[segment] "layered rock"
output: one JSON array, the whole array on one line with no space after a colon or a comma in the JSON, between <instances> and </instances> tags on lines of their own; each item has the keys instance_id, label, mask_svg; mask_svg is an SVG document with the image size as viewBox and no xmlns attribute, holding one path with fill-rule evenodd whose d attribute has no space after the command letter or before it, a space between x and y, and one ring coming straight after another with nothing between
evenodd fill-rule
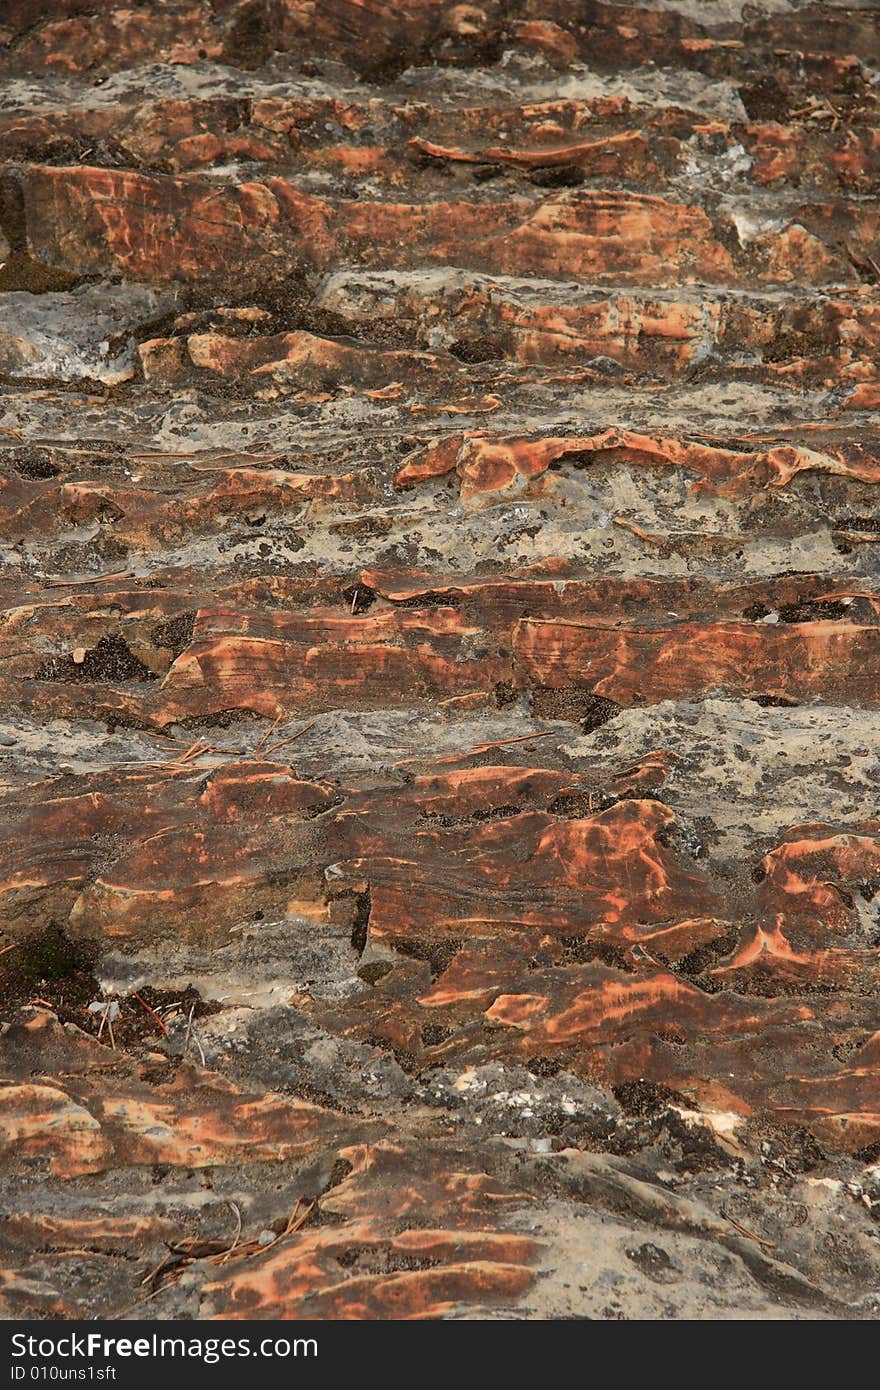
<instances>
[{"instance_id":1,"label":"layered rock","mask_svg":"<svg viewBox=\"0 0 880 1390\"><path fill-rule=\"evenodd\" d=\"M880 723L878 352L878 44L866 4L590 4L223 0L117 5L11 0L0 22L0 830L0 1147L8 1191L0 1264L3 1311L12 1318L876 1317L880 1112L877 754Z\"/></svg>"}]
</instances>

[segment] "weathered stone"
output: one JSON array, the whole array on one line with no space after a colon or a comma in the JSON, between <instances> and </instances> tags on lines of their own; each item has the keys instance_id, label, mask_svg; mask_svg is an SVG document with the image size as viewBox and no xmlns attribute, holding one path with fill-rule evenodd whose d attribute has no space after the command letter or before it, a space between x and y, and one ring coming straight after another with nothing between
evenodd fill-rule
<instances>
[{"instance_id":1,"label":"weathered stone","mask_svg":"<svg viewBox=\"0 0 880 1390\"><path fill-rule=\"evenodd\" d=\"M880 718L878 359L880 52L870 0L790 4L497 0L157 0L154 4L9 0L0 21L0 1130L4 1172L0 1306L8 1319L876 1318L880 1111L877 760Z\"/></svg>"}]
</instances>

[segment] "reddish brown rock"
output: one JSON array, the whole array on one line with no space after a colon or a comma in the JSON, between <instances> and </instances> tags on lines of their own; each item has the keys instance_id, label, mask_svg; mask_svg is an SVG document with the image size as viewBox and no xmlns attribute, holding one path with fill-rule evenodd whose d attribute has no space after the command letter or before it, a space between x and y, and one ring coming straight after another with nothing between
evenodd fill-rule
<instances>
[{"instance_id":1,"label":"reddish brown rock","mask_svg":"<svg viewBox=\"0 0 880 1390\"><path fill-rule=\"evenodd\" d=\"M437 1318L454 1313L458 1305L482 1307L517 1298L533 1280L531 1268L541 1247L533 1239L497 1231L506 1213L528 1204L529 1197L478 1171L456 1154L420 1153L393 1142L342 1149L341 1159L352 1171L325 1199L321 1208L342 1223L281 1239L270 1251L218 1276L203 1291L216 1316L236 1318L299 1317L363 1319ZM436 1227L438 1214L450 1221L447 1227Z\"/></svg>"},{"instance_id":2,"label":"reddish brown rock","mask_svg":"<svg viewBox=\"0 0 880 1390\"><path fill-rule=\"evenodd\" d=\"M336 1162L348 1175L320 1203L332 1224L300 1230L319 1203L296 1201L292 1215L279 1222L270 1245L244 1229L238 1206L239 1232L232 1241L185 1235L192 1217L120 1216L85 1202L76 1218L22 1210L5 1223L4 1307L38 1310L45 1316L74 1316L79 1307L75 1288L65 1303L48 1283L21 1276L15 1268L37 1241L44 1276L57 1279L72 1256L88 1255L97 1268L139 1248L164 1252L133 1294L135 1307L173 1281L194 1258L204 1260L202 1300L205 1316L235 1317L440 1317L461 1305L481 1307L514 1300L529 1286L540 1246L535 1240L503 1231L504 1216L529 1203L529 1196L496 1180L460 1152L383 1142L341 1147ZM214 1074L184 1064L170 1083L71 1029L66 1034L47 1011L20 1014L6 1036L5 1069L8 1079L0 1091L0 1144L15 1146L8 1175L44 1173L52 1203L59 1200L51 1181L69 1183L112 1168L116 1181L145 1165L155 1171L274 1164L280 1175L329 1148L341 1118L315 1106L269 1094L249 1096ZM65 1055L65 1075L54 1087L29 1081L26 1070L33 1056Z\"/></svg>"},{"instance_id":3,"label":"reddish brown rock","mask_svg":"<svg viewBox=\"0 0 880 1390\"><path fill-rule=\"evenodd\" d=\"M810 986L873 995L880 980L880 962L866 922L880 863L880 828L874 821L841 832L823 824L792 829L783 842L765 856L760 866L759 916L755 927L745 932L735 955L719 964L713 973L722 981L747 981L750 988L793 991Z\"/></svg>"},{"instance_id":4,"label":"reddish brown rock","mask_svg":"<svg viewBox=\"0 0 880 1390\"><path fill-rule=\"evenodd\" d=\"M31 165L22 180L28 249L39 263L76 274L120 274L145 281L212 281L237 272L252 287L308 269L321 270L338 258L342 244L364 265L387 268L448 262L477 270L623 284L750 283L755 275L768 282L852 280L852 264L835 249L844 235L852 256L870 250L877 238L877 216L861 203L825 203L797 209L785 227L756 238L738 258L728 249L733 225L714 221L700 206L635 192L569 189L537 203L522 196L505 202L391 202L327 200L279 177L224 186L194 177L166 178L99 168Z\"/></svg>"},{"instance_id":5,"label":"reddish brown rock","mask_svg":"<svg viewBox=\"0 0 880 1390\"><path fill-rule=\"evenodd\" d=\"M170 669L156 703L161 722L228 708L246 708L263 715L353 703L379 708L390 685L404 699L444 698L488 691L510 674L509 661L497 654L472 652L480 631L462 622L455 609L437 608L420 612L382 612L354 618L332 613L311 615L296 613L250 614L205 610L200 614L193 642Z\"/></svg>"},{"instance_id":6,"label":"reddish brown rock","mask_svg":"<svg viewBox=\"0 0 880 1390\"><path fill-rule=\"evenodd\" d=\"M6 805L5 820L16 824L29 853L18 850L6 858L1 889L5 929L17 936L30 936L52 921L66 920L78 938L105 937L134 942L165 935L175 939L202 940L210 923L210 934L222 939L230 926L260 908L299 911L327 918L326 898L320 874L314 864L314 835L308 823L336 800L330 788L298 780L285 765L259 761L195 769L169 762L166 769L109 772L78 787L76 782L37 788L28 807L17 796ZM109 863L101 845L114 846Z\"/></svg>"},{"instance_id":7,"label":"reddish brown rock","mask_svg":"<svg viewBox=\"0 0 880 1390\"><path fill-rule=\"evenodd\" d=\"M425 0L412 0L391 14L371 0L347 4L326 0L317 5L291 0L272 9L243 0L220 6L195 5L188 10L162 4L145 19L138 8L111 8L95 16L79 3L16 9L9 18L13 34L22 36L14 51L17 64L33 67L114 68L150 61L193 62L207 55L254 66L277 52L340 58L367 75L407 67L433 54L447 62L489 61L502 41L564 67L577 57L602 66L676 65L719 76L753 74L756 61L791 82L795 56L805 64L816 88L836 92L844 75L859 76L858 56L876 59L876 37L865 11L847 10L829 20L821 6L809 6L802 15L772 14L743 25L712 15L702 23L674 12L602 3L591 7L588 23L564 4L519 5L509 14L494 3L437 5Z\"/></svg>"},{"instance_id":8,"label":"reddish brown rock","mask_svg":"<svg viewBox=\"0 0 880 1390\"><path fill-rule=\"evenodd\" d=\"M67 1180L104 1171L159 1164L187 1168L205 1168L236 1161L277 1162L308 1156L332 1133L335 1117L317 1107L270 1094L247 1095L216 1074L184 1066L170 1084L159 1083L130 1065L121 1068L113 1053L79 1033L62 1040L67 1053L65 1075L55 1081L20 1078L15 1074L16 1050L29 1051L48 1033L48 1049L61 1045L61 1028L51 1014L32 1010L7 1037L5 1066L12 1079L0 1091L0 1135L10 1175L43 1172Z\"/></svg>"},{"instance_id":9,"label":"reddish brown rock","mask_svg":"<svg viewBox=\"0 0 880 1390\"><path fill-rule=\"evenodd\" d=\"M880 1133L880 1108L878 1104L878 1077L880 1073L880 1039L876 1033L851 1058L834 1079L797 1076L788 1078L784 1093L787 1104L779 1108L783 1118L790 1123L808 1124L820 1140L832 1149L872 1151Z\"/></svg>"},{"instance_id":10,"label":"reddish brown rock","mask_svg":"<svg viewBox=\"0 0 880 1390\"><path fill-rule=\"evenodd\" d=\"M147 341L140 346L141 363L147 380L162 385L173 385L207 373L252 386L255 390L274 383L293 388L325 389L330 385L385 386L399 378L411 382L421 378L429 385L431 377L452 376L463 371L459 364L437 354L385 351L323 339L309 333L299 332L275 336L240 339L210 333Z\"/></svg>"},{"instance_id":11,"label":"reddish brown rock","mask_svg":"<svg viewBox=\"0 0 880 1390\"><path fill-rule=\"evenodd\" d=\"M770 185L808 178L821 184L831 175L841 186L871 192L876 191L880 157L880 130L874 128L839 131L794 129L776 122L748 127L748 147L755 160L754 175L757 182Z\"/></svg>"},{"instance_id":12,"label":"reddish brown rock","mask_svg":"<svg viewBox=\"0 0 880 1390\"><path fill-rule=\"evenodd\" d=\"M649 177L658 171L649 154L648 142L640 132L622 132L605 139L561 146L519 150L496 146L473 152L455 147L444 146L423 138L413 138L409 147L420 156L438 160L483 165L508 165L525 169L580 169L592 177L618 176L626 178Z\"/></svg>"},{"instance_id":13,"label":"reddish brown rock","mask_svg":"<svg viewBox=\"0 0 880 1390\"><path fill-rule=\"evenodd\" d=\"M535 101L516 106L483 105L436 108L425 102L402 102L389 97L314 96L264 97L250 103L232 96L146 99L134 96L114 110L74 104L49 114L18 111L0 117L0 133L11 158L38 162L67 148L108 141L133 164L161 173L192 171L244 159L284 170L310 167L380 180L400 189L420 180L421 172L456 163L480 171L492 166L519 171L528 178L563 170L570 177L633 179L641 186L662 186L686 169L694 150L711 166L745 150L749 157L740 176L763 186L790 185L869 193L876 189L880 156L876 128L851 116L844 130L834 109L805 110L806 121L731 122L660 104L654 107L617 95ZM397 143L400 130L412 132L406 148Z\"/></svg>"},{"instance_id":14,"label":"reddish brown rock","mask_svg":"<svg viewBox=\"0 0 880 1390\"><path fill-rule=\"evenodd\" d=\"M28 601L17 585L5 595L0 649L6 658L5 698L24 710L39 705L62 716L87 716L98 710L107 720L132 719L155 726L237 710L264 716L339 708L379 709L387 672L395 672L393 706L434 699L492 706L504 691L530 693L540 709L548 690L590 691L625 704L703 688L790 699L834 691L833 680L845 681L853 699L872 704L870 663L880 599L867 585L832 584L824 575L794 575L767 582L720 586L680 580L589 579L571 565L553 563L501 579L460 579L366 570L357 577L244 580L218 575L212 585L218 605L205 606L198 574L170 571L161 585L119 582L90 590L60 584L40 602ZM317 501L350 496L350 481L261 469L222 469L224 483L169 501L157 484L156 493L62 485L62 496L77 494L114 511L113 533L148 549L180 535L217 535L224 518L250 506L274 507L281 516L315 490ZM57 510L58 483L36 483L36 502L15 512L18 525L48 535L67 518ZM786 686L785 664L802 651L819 652L823 644L852 662L824 671L817 659ZM652 786L658 767L633 768L628 787ZM668 667L665 651L688 650L688 664Z\"/></svg>"},{"instance_id":15,"label":"reddish brown rock","mask_svg":"<svg viewBox=\"0 0 880 1390\"><path fill-rule=\"evenodd\" d=\"M351 1002L346 1009L316 1003L314 1015L326 1025L344 1029L355 1037L367 1034L433 1063L465 1065L475 1058L544 1059L599 1084L621 1086L649 1083L672 1088L693 1104L814 1127L828 1148L853 1151L869 1146L876 1121L876 1060L870 1046L855 1063L843 1062L828 1047L861 1037L871 1010L801 999L755 999L732 993L712 994L656 965L649 952L663 949L659 933L627 971L599 963L571 964L548 943L524 936L465 946L433 988L418 995L419 972L400 970L378 982L371 999ZM701 942L695 924L688 924L692 947ZM849 1126L850 1115L863 1117Z\"/></svg>"},{"instance_id":16,"label":"reddish brown rock","mask_svg":"<svg viewBox=\"0 0 880 1390\"><path fill-rule=\"evenodd\" d=\"M872 1317L878 1280L878 824L874 815L880 610L876 571L880 110L876 26L865 4L723 5L402 0L159 0L101 7L78 0L9 0L0 21L0 297L9 299L0 416L0 1143L6 1155L0 1286L4 1316L34 1319ZM102 299L144 307L120 319L77 311Z\"/></svg>"},{"instance_id":17,"label":"reddish brown rock","mask_svg":"<svg viewBox=\"0 0 880 1390\"><path fill-rule=\"evenodd\" d=\"M89 477L67 480L52 477L23 481L15 475L0 479L0 521L21 536L34 536L49 540L73 526L97 521L111 523L116 543L149 548L195 533L221 529L226 518L269 507L280 514L311 501L355 501L368 494L353 474L331 475L280 467L260 467L243 457L240 465L192 461L184 455L175 470L177 486L172 496L167 491L167 471L159 466L153 478L150 460L136 461L136 469L111 481Z\"/></svg>"},{"instance_id":18,"label":"reddish brown rock","mask_svg":"<svg viewBox=\"0 0 880 1390\"><path fill-rule=\"evenodd\" d=\"M476 432L471 436L454 436L435 442L406 462L394 479L398 487L408 487L426 478L457 471L464 499L503 489L522 479L532 480L566 457L592 465L619 460L642 467L680 467L696 476L700 483L737 496L757 487L783 487L800 472L837 473L875 483L880 465L875 457L861 449L834 448L825 453L810 448L779 445L762 450L734 450L680 439L648 437L626 430L609 429L595 436L542 439L504 439Z\"/></svg>"},{"instance_id":19,"label":"reddish brown rock","mask_svg":"<svg viewBox=\"0 0 880 1390\"><path fill-rule=\"evenodd\" d=\"M758 695L800 701L818 697L874 705L880 688L880 629L818 622L782 627L737 623L714 625L680 623L668 628L620 628L616 630L585 625L544 623L525 620L518 627L515 640L515 668L527 682L552 687L579 685L622 704L684 698L714 690L749 696Z\"/></svg>"},{"instance_id":20,"label":"reddish brown rock","mask_svg":"<svg viewBox=\"0 0 880 1390\"><path fill-rule=\"evenodd\" d=\"M94 68L119 68L150 61L185 63L221 56L222 48L211 25L209 6L197 4L192 11L164 8L151 12L139 7L109 9L99 14L84 13L56 19L31 30L15 48L15 62L26 70L44 67L78 74Z\"/></svg>"},{"instance_id":21,"label":"reddish brown rock","mask_svg":"<svg viewBox=\"0 0 880 1390\"><path fill-rule=\"evenodd\" d=\"M675 817L658 802L625 801L586 818L562 819L535 811L458 829L417 831L408 858L386 857L369 824L343 817L339 824L338 850L349 876L368 880L372 894L368 936L372 942L414 939L453 938L501 934L516 927L534 926L556 937L582 936L587 931L599 941L619 941L637 935L636 924L649 928L683 914L683 908L712 907L712 893L663 846ZM357 854L361 847L370 851L369 858Z\"/></svg>"}]
</instances>

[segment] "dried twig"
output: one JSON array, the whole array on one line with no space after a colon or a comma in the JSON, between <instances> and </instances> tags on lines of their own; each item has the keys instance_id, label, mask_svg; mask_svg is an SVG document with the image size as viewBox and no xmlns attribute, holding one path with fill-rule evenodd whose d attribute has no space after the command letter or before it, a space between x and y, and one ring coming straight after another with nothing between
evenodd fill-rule
<instances>
[{"instance_id":1,"label":"dried twig","mask_svg":"<svg viewBox=\"0 0 880 1390\"><path fill-rule=\"evenodd\" d=\"M286 456L283 454L266 454L243 450L238 450L216 455L210 460L210 464L216 463L233 458L246 458L256 460L262 462L274 462ZM209 467L204 471L210 471ZM197 454L192 457L198 457Z\"/></svg>"},{"instance_id":2,"label":"dried twig","mask_svg":"<svg viewBox=\"0 0 880 1390\"><path fill-rule=\"evenodd\" d=\"M788 115L789 119L802 117L811 113L817 109L817 103L812 97L807 104L797 108L789 110Z\"/></svg>"},{"instance_id":3,"label":"dried twig","mask_svg":"<svg viewBox=\"0 0 880 1390\"><path fill-rule=\"evenodd\" d=\"M162 1260L147 1273L140 1281L142 1287L152 1283L163 1271L168 1261L168 1256L163 1256ZM154 1292L158 1292L157 1288Z\"/></svg>"},{"instance_id":4,"label":"dried twig","mask_svg":"<svg viewBox=\"0 0 880 1390\"><path fill-rule=\"evenodd\" d=\"M115 1053L117 1042L113 1035L113 1021L120 1011L120 1007L114 999L108 999L101 1015L101 1021L97 1030L97 1038L99 1042L105 1026L110 1037L110 1046ZM89 1013L96 1013L101 1007L99 998L95 1003L89 1005Z\"/></svg>"},{"instance_id":5,"label":"dried twig","mask_svg":"<svg viewBox=\"0 0 880 1390\"><path fill-rule=\"evenodd\" d=\"M168 1286L196 1260L205 1258L213 1265L223 1265L232 1259L238 1260L262 1252L291 1234L298 1232L305 1225L317 1204L316 1199L303 1206L303 1198L297 1198L292 1212L283 1230L274 1236L273 1241L263 1244L257 1238L241 1242L243 1224L240 1207L230 1200L227 1205L235 1212L237 1226L232 1242L226 1249L212 1248L215 1243L191 1240L169 1247L169 1253L141 1279L141 1287L158 1284L147 1297L151 1298Z\"/></svg>"},{"instance_id":6,"label":"dried twig","mask_svg":"<svg viewBox=\"0 0 880 1390\"><path fill-rule=\"evenodd\" d=\"M213 745L198 740L180 755L172 756L164 763L147 762L138 765L148 767L158 767L167 773L173 773L181 770L189 771L192 764L198 759L209 753L217 753L224 754L225 750Z\"/></svg>"},{"instance_id":7,"label":"dried twig","mask_svg":"<svg viewBox=\"0 0 880 1390\"><path fill-rule=\"evenodd\" d=\"M316 1206L316 1201L314 1200L307 1205L301 1214L297 1218L296 1213L302 1199L297 1199L297 1203L285 1229L284 1235L292 1234L300 1230L305 1223Z\"/></svg>"},{"instance_id":8,"label":"dried twig","mask_svg":"<svg viewBox=\"0 0 880 1390\"><path fill-rule=\"evenodd\" d=\"M283 712L279 711L275 719L269 729L265 731L263 735L255 746L253 754L254 759L258 758L263 748L267 741L283 719Z\"/></svg>"},{"instance_id":9,"label":"dried twig","mask_svg":"<svg viewBox=\"0 0 880 1390\"><path fill-rule=\"evenodd\" d=\"M302 1198L297 1197L294 1207L289 1217L282 1235L286 1235L290 1232L295 1221L301 1205ZM282 1238L279 1235L278 1239Z\"/></svg>"},{"instance_id":10,"label":"dried twig","mask_svg":"<svg viewBox=\"0 0 880 1390\"><path fill-rule=\"evenodd\" d=\"M186 751L175 758L170 760L178 765L181 765L187 762L192 758L198 755L202 748L202 744L201 740L196 740Z\"/></svg>"},{"instance_id":11,"label":"dried twig","mask_svg":"<svg viewBox=\"0 0 880 1390\"><path fill-rule=\"evenodd\" d=\"M774 1249L775 1246L773 1242L759 1236L753 1232L722 1210L720 1213L722 1217L732 1225L740 1234L766 1248Z\"/></svg>"},{"instance_id":12,"label":"dried twig","mask_svg":"<svg viewBox=\"0 0 880 1390\"><path fill-rule=\"evenodd\" d=\"M231 1207L235 1214L237 1221L237 1228L232 1243L219 1259L218 1263L222 1264L226 1262L238 1245L242 1230L242 1218L240 1209L235 1202L229 1201L228 1205Z\"/></svg>"},{"instance_id":13,"label":"dried twig","mask_svg":"<svg viewBox=\"0 0 880 1390\"><path fill-rule=\"evenodd\" d=\"M190 1040L194 1041L199 1051L202 1066L206 1066L206 1059L203 1047L199 1038L193 1027L194 1003L189 1011L187 1030L184 1046L184 1059L188 1056Z\"/></svg>"},{"instance_id":14,"label":"dried twig","mask_svg":"<svg viewBox=\"0 0 880 1390\"><path fill-rule=\"evenodd\" d=\"M115 1006L118 1014L118 1004L112 1000L108 1000L103 1010L97 1035L97 1039L100 1040L105 1026L107 1027L112 1050L115 1050L115 1039L112 1024L111 1012Z\"/></svg>"},{"instance_id":15,"label":"dried twig","mask_svg":"<svg viewBox=\"0 0 880 1390\"><path fill-rule=\"evenodd\" d=\"M101 583L119 579L132 579L136 577L129 571L119 571L101 575L67 579L56 578L45 580L45 587L69 587Z\"/></svg>"},{"instance_id":16,"label":"dried twig","mask_svg":"<svg viewBox=\"0 0 880 1390\"><path fill-rule=\"evenodd\" d=\"M315 726L316 721L314 720L304 726L294 733L275 743L265 748L262 755L266 757L300 737L309 730Z\"/></svg>"},{"instance_id":17,"label":"dried twig","mask_svg":"<svg viewBox=\"0 0 880 1390\"><path fill-rule=\"evenodd\" d=\"M653 535L625 517L620 516L616 516L612 518L614 524L621 528L626 530L645 542L654 545L661 545L663 542L663 538Z\"/></svg>"},{"instance_id":18,"label":"dried twig","mask_svg":"<svg viewBox=\"0 0 880 1390\"><path fill-rule=\"evenodd\" d=\"M169 1030L157 1012L151 1008L137 991L133 991L133 996L141 1005L144 1009L156 1022L165 1036L170 1037Z\"/></svg>"},{"instance_id":19,"label":"dried twig","mask_svg":"<svg viewBox=\"0 0 880 1390\"><path fill-rule=\"evenodd\" d=\"M848 542L856 544L876 544L880 543L880 532L870 531L865 531L859 532L855 531L835 530L833 534L835 538L839 538Z\"/></svg>"},{"instance_id":20,"label":"dried twig","mask_svg":"<svg viewBox=\"0 0 880 1390\"><path fill-rule=\"evenodd\" d=\"M166 1283L160 1285L142 1299L124 1308L114 1316L121 1319L126 1317L136 1309L140 1308L153 1299L167 1287ZM141 1284L147 1283L148 1279L144 1279ZM155 1277L155 1273L149 1276L150 1278ZM158 1266L160 1271L162 1266Z\"/></svg>"},{"instance_id":21,"label":"dried twig","mask_svg":"<svg viewBox=\"0 0 880 1390\"><path fill-rule=\"evenodd\" d=\"M543 731L485 743L471 748L464 756L468 756L492 750L494 748L536 739L541 739L551 736L552 731Z\"/></svg>"},{"instance_id":22,"label":"dried twig","mask_svg":"<svg viewBox=\"0 0 880 1390\"><path fill-rule=\"evenodd\" d=\"M153 452L148 452L128 455L129 460L145 460L175 458L179 458L183 459L200 457L198 453Z\"/></svg>"},{"instance_id":23,"label":"dried twig","mask_svg":"<svg viewBox=\"0 0 880 1390\"><path fill-rule=\"evenodd\" d=\"M513 744L550 737L554 731L548 730L489 742L475 746L468 750L440 757L430 760L436 763L454 762L462 758L473 756L498 748ZM422 755L416 756L395 762L393 766L401 766L411 762L423 761Z\"/></svg>"},{"instance_id":24,"label":"dried twig","mask_svg":"<svg viewBox=\"0 0 880 1390\"><path fill-rule=\"evenodd\" d=\"M192 1031L193 1013L194 1015L195 1004L193 1004L189 1012L187 1030L184 1042L184 1050L183 1055L185 1059L188 1054L189 1047Z\"/></svg>"}]
</instances>

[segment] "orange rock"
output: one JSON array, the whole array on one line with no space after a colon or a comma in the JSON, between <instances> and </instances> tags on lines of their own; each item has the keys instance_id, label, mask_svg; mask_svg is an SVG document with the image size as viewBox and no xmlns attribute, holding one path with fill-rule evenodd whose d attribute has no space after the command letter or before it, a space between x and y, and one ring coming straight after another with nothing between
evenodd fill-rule
<instances>
[{"instance_id":1,"label":"orange rock","mask_svg":"<svg viewBox=\"0 0 880 1390\"><path fill-rule=\"evenodd\" d=\"M515 640L515 665L520 681L558 687L579 684L602 696L624 704L686 698L714 690L748 696L757 695L800 701L818 697L867 705L876 703L880 689L880 628L843 626L821 621L779 626L733 622L720 625L680 623L670 627L608 629L603 627L524 620L518 625Z\"/></svg>"},{"instance_id":2,"label":"orange rock","mask_svg":"<svg viewBox=\"0 0 880 1390\"><path fill-rule=\"evenodd\" d=\"M71 1179L107 1170L161 1164L186 1168L204 1168L237 1161L278 1162L313 1152L324 1137L333 1132L335 1116L314 1106L270 1094L246 1095L220 1076L184 1064L171 1083L150 1084L131 1062L124 1062L76 1030L67 1038L51 1014L25 1014L7 1035L4 1066L13 1083L0 1089L0 1138L10 1171L27 1174L45 1170L56 1177ZM63 1043L68 1055L65 1075L50 1085L17 1079L17 1050L24 1052L45 1036L49 1054Z\"/></svg>"},{"instance_id":3,"label":"orange rock","mask_svg":"<svg viewBox=\"0 0 880 1390\"><path fill-rule=\"evenodd\" d=\"M514 28L514 38L526 48L534 48L543 54L557 67L568 67L578 55L578 45L574 36L567 30L552 22L536 20L519 22Z\"/></svg>"},{"instance_id":4,"label":"orange rock","mask_svg":"<svg viewBox=\"0 0 880 1390\"><path fill-rule=\"evenodd\" d=\"M339 1223L284 1238L238 1267L233 1263L204 1288L205 1297L223 1318L311 1317L356 1319L435 1318L451 1313L457 1305L485 1306L519 1296L533 1280L531 1266L541 1249L534 1239L496 1231L501 1216L530 1201L457 1156L386 1141L341 1150L350 1174L328 1194L323 1204ZM437 1228L438 1215L449 1224Z\"/></svg>"},{"instance_id":5,"label":"orange rock","mask_svg":"<svg viewBox=\"0 0 880 1390\"><path fill-rule=\"evenodd\" d=\"M424 453L407 460L397 474L394 483L401 488L455 470L461 479L461 494L464 499L507 488L513 483L538 477L554 464L569 457L581 463L601 464L618 460L631 465L654 467L679 467L697 475L701 485L731 495L744 495L756 487L785 487L798 473L811 471L848 476L872 483L880 478L880 459L860 449L833 448L823 452L784 444L758 450L737 450L679 439L643 435L624 429L609 429L597 435L536 439L515 439L489 436L479 432L430 443Z\"/></svg>"}]
</instances>

